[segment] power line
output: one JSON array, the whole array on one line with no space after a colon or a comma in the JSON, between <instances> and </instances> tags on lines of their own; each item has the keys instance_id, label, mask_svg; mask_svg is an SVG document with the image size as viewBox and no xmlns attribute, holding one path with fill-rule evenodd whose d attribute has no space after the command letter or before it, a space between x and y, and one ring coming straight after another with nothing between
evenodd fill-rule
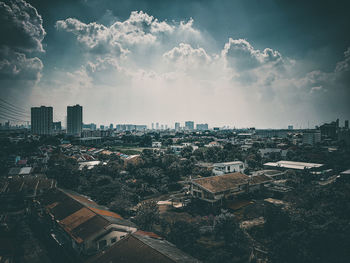
<instances>
[{"instance_id":1,"label":"power line","mask_svg":"<svg viewBox=\"0 0 350 263\"><path fill-rule=\"evenodd\" d=\"M0 108L2 108L3 110L0 109L0 112L5 110L6 111L13 114L21 116L30 117L28 114L25 114L17 111L5 106L0 103Z\"/></svg>"},{"instance_id":2,"label":"power line","mask_svg":"<svg viewBox=\"0 0 350 263\"><path fill-rule=\"evenodd\" d=\"M7 111L7 108L6 111L2 110L0 112L1 113L8 115L10 115L12 117L17 117L26 118L30 118L30 116L14 112ZM0 106L2 106L1 104Z\"/></svg>"},{"instance_id":3,"label":"power line","mask_svg":"<svg viewBox=\"0 0 350 263\"><path fill-rule=\"evenodd\" d=\"M9 121L20 122L26 122L24 123L28 122L28 120L24 120L15 118L12 118L6 117L0 113L0 119L1 119Z\"/></svg>"},{"instance_id":4,"label":"power line","mask_svg":"<svg viewBox=\"0 0 350 263\"><path fill-rule=\"evenodd\" d=\"M6 118L9 118L20 119L20 117L22 121L23 116L15 116L4 112L0 112L0 113L2 116L6 116ZM25 121L29 121L29 118L23 118L27 120Z\"/></svg>"},{"instance_id":5,"label":"power line","mask_svg":"<svg viewBox=\"0 0 350 263\"><path fill-rule=\"evenodd\" d=\"M24 113L29 113L29 111L24 109L9 102L5 100L0 98L0 102L1 101L7 104L16 110L21 111Z\"/></svg>"}]
</instances>

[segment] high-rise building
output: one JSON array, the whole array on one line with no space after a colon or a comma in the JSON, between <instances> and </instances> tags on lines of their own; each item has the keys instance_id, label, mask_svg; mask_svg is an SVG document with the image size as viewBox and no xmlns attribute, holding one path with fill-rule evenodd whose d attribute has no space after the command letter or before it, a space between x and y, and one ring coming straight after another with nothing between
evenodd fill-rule
<instances>
[{"instance_id":1,"label":"high-rise building","mask_svg":"<svg viewBox=\"0 0 350 263\"><path fill-rule=\"evenodd\" d=\"M194 122L192 121L186 121L185 124L185 128L188 130L194 130Z\"/></svg>"},{"instance_id":2,"label":"high-rise building","mask_svg":"<svg viewBox=\"0 0 350 263\"><path fill-rule=\"evenodd\" d=\"M152 123L152 130L154 130L154 123Z\"/></svg>"},{"instance_id":3,"label":"high-rise building","mask_svg":"<svg viewBox=\"0 0 350 263\"><path fill-rule=\"evenodd\" d=\"M345 120L345 129L349 129L349 120Z\"/></svg>"},{"instance_id":4,"label":"high-rise building","mask_svg":"<svg viewBox=\"0 0 350 263\"><path fill-rule=\"evenodd\" d=\"M160 129L159 128L159 123L157 121L156 126L156 130Z\"/></svg>"},{"instance_id":5,"label":"high-rise building","mask_svg":"<svg viewBox=\"0 0 350 263\"><path fill-rule=\"evenodd\" d=\"M31 131L33 134L42 135L48 135L52 134L53 126L53 109L54 108L50 107L40 106L42 107L32 107L31 110Z\"/></svg>"},{"instance_id":6,"label":"high-rise building","mask_svg":"<svg viewBox=\"0 0 350 263\"><path fill-rule=\"evenodd\" d=\"M110 130L113 130L113 124L111 123L109 127Z\"/></svg>"},{"instance_id":7,"label":"high-rise building","mask_svg":"<svg viewBox=\"0 0 350 263\"><path fill-rule=\"evenodd\" d=\"M208 124L196 124L196 130L208 130Z\"/></svg>"},{"instance_id":8,"label":"high-rise building","mask_svg":"<svg viewBox=\"0 0 350 263\"><path fill-rule=\"evenodd\" d=\"M289 125L288 128L288 130L293 130L293 125Z\"/></svg>"},{"instance_id":9,"label":"high-rise building","mask_svg":"<svg viewBox=\"0 0 350 263\"><path fill-rule=\"evenodd\" d=\"M321 142L321 134L320 130L306 130L308 131L304 131L303 134L302 140L303 144L314 145Z\"/></svg>"},{"instance_id":10,"label":"high-rise building","mask_svg":"<svg viewBox=\"0 0 350 263\"><path fill-rule=\"evenodd\" d=\"M83 120L82 117L82 106L78 105L72 106L67 106L67 134L72 135L76 135L80 136L80 135L82 131Z\"/></svg>"},{"instance_id":11,"label":"high-rise building","mask_svg":"<svg viewBox=\"0 0 350 263\"><path fill-rule=\"evenodd\" d=\"M180 130L180 123L179 122L175 122L175 129L176 131Z\"/></svg>"}]
</instances>

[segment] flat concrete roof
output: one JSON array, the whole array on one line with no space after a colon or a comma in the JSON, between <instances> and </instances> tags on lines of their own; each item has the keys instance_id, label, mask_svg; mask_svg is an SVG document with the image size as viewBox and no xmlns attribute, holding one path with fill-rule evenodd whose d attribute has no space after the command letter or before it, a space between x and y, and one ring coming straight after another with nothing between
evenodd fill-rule
<instances>
[{"instance_id":1,"label":"flat concrete roof","mask_svg":"<svg viewBox=\"0 0 350 263\"><path fill-rule=\"evenodd\" d=\"M306 169L317 168L324 166L324 164L310 163L302 162L284 161L279 161L277 162L269 162L264 164L264 166L276 167L280 167L285 168L302 170Z\"/></svg>"}]
</instances>

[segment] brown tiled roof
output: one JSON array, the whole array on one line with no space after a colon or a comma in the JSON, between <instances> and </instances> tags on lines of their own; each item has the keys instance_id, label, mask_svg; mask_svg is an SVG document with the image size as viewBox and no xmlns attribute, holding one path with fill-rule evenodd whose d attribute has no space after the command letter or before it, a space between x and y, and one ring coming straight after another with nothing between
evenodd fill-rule
<instances>
[{"instance_id":1,"label":"brown tiled roof","mask_svg":"<svg viewBox=\"0 0 350 263\"><path fill-rule=\"evenodd\" d=\"M133 234L144 236L148 236L153 238L162 239L161 237L156 234L152 232L142 231L143 230L139 230L137 231Z\"/></svg>"},{"instance_id":2,"label":"brown tiled roof","mask_svg":"<svg viewBox=\"0 0 350 263\"><path fill-rule=\"evenodd\" d=\"M271 181L271 180L272 179L267 176L263 174L260 175L252 176L250 179L249 183L252 184L259 184Z\"/></svg>"},{"instance_id":3,"label":"brown tiled roof","mask_svg":"<svg viewBox=\"0 0 350 263\"><path fill-rule=\"evenodd\" d=\"M201 178L193 180L192 182L199 185L203 188L213 193L226 191L237 187L240 185L247 183L249 178L248 176L238 172L236 173L231 173L227 174L208 177Z\"/></svg>"},{"instance_id":4,"label":"brown tiled roof","mask_svg":"<svg viewBox=\"0 0 350 263\"><path fill-rule=\"evenodd\" d=\"M89 209L90 209L94 212L98 214L103 216L107 216L120 219L123 219L120 215L110 211L96 208L94 207L89 207Z\"/></svg>"},{"instance_id":5,"label":"brown tiled roof","mask_svg":"<svg viewBox=\"0 0 350 263\"><path fill-rule=\"evenodd\" d=\"M81 239L84 240L88 238L102 230L105 226L109 225L109 221L102 217L98 216L94 216L89 219L72 230L72 235Z\"/></svg>"},{"instance_id":6,"label":"brown tiled roof","mask_svg":"<svg viewBox=\"0 0 350 263\"><path fill-rule=\"evenodd\" d=\"M172 244L164 240L155 239L150 237L142 237L138 235L133 234L126 237L111 247L106 251L99 254L87 261L87 263L155 263L153 262L162 263L187 262L200 262L178 249Z\"/></svg>"},{"instance_id":7,"label":"brown tiled roof","mask_svg":"<svg viewBox=\"0 0 350 263\"><path fill-rule=\"evenodd\" d=\"M90 210L86 208L83 208L79 210L65 218L59 222L67 231L71 231L72 230L78 226L85 222L96 215Z\"/></svg>"}]
</instances>

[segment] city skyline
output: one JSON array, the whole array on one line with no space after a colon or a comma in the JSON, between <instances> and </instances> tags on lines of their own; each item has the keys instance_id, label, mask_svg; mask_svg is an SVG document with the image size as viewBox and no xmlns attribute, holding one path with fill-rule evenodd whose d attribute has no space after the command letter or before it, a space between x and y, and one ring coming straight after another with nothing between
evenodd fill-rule
<instances>
[{"instance_id":1,"label":"city skyline","mask_svg":"<svg viewBox=\"0 0 350 263\"><path fill-rule=\"evenodd\" d=\"M281 128L292 124L297 128L307 128L339 118L343 120L349 118L350 106L347 100L350 96L349 85L350 37L346 33L350 28L350 23L345 13L347 2L335 5L328 1L284 3L271 1L246 3L242 1L205 2L193 1L187 2L107 1L65 1L61 3L50 3L38 0L12 0L1 2L1 33L4 37L0 42L0 79L2 99L24 109L28 115L30 107L45 105L54 107L54 121L64 121L66 105L84 105L84 123L134 123L151 125L152 121L169 125L190 120L215 126ZM2 115L2 123L7 117ZM5 114L3 107L0 113Z\"/></svg>"}]
</instances>

